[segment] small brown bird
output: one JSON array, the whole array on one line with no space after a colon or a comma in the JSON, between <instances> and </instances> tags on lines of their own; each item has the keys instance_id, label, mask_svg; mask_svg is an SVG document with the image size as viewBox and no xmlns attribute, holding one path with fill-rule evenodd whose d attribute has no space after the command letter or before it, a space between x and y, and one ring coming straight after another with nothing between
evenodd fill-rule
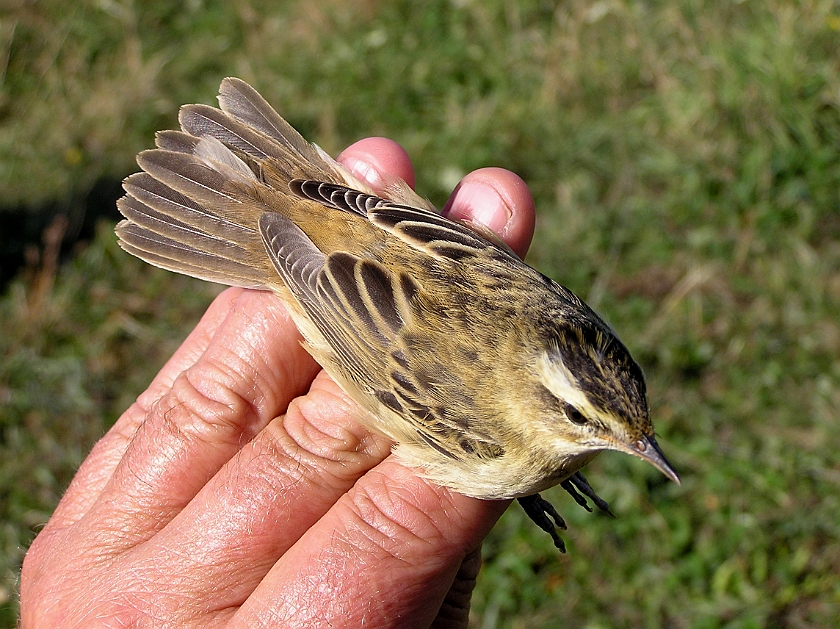
<instances>
[{"instance_id":1,"label":"small brown bird","mask_svg":"<svg viewBox=\"0 0 840 629\"><path fill-rule=\"evenodd\" d=\"M368 427L394 440L396 457L435 482L469 496L486 499L519 498L529 515L564 548L548 516L565 529L559 514L536 493L559 483L588 509L581 492L609 513L579 471L602 450L618 450L646 460L676 482L680 481L654 439L642 371L609 326L572 292L528 266L494 235L444 218L402 180L388 180L385 194L378 195L319 148L305 141L254 89L239 79L227 78L221 84L218 108L189 104L180 110L181 131L160 131L155 148L137 155L142 172L126 178L119 208L126 219L116 227L122 248L156 266L223 284L271 290L285 301L313 356L362 409Z\"/></svg>"}]
</instances>

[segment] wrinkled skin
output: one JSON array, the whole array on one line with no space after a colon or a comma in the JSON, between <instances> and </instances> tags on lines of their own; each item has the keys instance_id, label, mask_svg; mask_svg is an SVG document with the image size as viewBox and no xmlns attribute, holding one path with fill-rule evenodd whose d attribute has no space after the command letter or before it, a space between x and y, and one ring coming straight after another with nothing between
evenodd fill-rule
<instances>
[{"instance_id":1,"label":"wrinkled skin","mask_svg":"<svg viewBox=\"0 0 840 629\"><path fill-rule=\"evenodd\" d=\"M354 417L353 405L301 347L298 333L280 300L270 293L231 288L216 298L199 324L150 385L90 453L55 512L26 555L21 578L22 627L360 627L466 627L471 593L479 570L481 541L509 503L471 499L427 482L389 457L390 442L363 429ZM444 210L450 217L480 222L494 230L521 256L526 251L534 229L533 199L522 180L506 170L487 168L469 174L459 185ZM375 187L380 173L394 174L413 184L414 174L406 152L389 140L371 137L348 148L338 159Z\"/></svg>"}]
</instances>

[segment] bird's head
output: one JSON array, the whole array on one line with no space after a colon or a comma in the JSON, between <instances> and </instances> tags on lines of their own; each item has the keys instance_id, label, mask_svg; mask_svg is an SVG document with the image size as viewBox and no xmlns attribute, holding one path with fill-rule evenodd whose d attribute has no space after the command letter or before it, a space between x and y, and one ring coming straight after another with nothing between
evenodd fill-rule
<instances>
[{"instance_id":1,"label":"bird's head","mask_svg":"<svg viewBox=\"0 0 840 629\"><path fill-rule=\"evenodd\" d=\"M560 453L595 453L601 450L615 450L642 458L679 485L679 478L657 444L649 414L643 373L626 348L602 319L574 295L569 293L565 303L543 327L537 361L536 373L542 404L552 417L548 424L552 427L545 438L556 441L551 447Z\"/></svg>"}]
</instances>

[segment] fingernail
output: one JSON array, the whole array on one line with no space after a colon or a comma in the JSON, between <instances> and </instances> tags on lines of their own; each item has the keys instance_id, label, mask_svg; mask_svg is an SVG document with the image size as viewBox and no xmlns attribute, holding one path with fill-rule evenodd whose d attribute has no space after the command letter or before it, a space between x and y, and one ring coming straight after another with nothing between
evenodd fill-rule
<instances>
[{"instance_id":1,"label":"fingernail","mask_svg":"<svg viewBox=\"0 0 840 629\"><path fill-rule=\"evenodd\" d=\"M487 227L497 234L502 235L512 216L511 210L505 200L493 186L481 181L468 181L461 184L453 194L445 209L448 218L455 220L465 220L479 223Z\"/></svg>"},{"instance_id":2,"label":"fingernail","mask_svg":"<svg viewBox=\"0 0 840 629\"><path fill-rule=\"evenodd\" d=\"M375 187L381 184L382 178L374 167L369 163L353 158L347 158L341 162L350 172L359 179Z\"/></svg>"}]
</instances>

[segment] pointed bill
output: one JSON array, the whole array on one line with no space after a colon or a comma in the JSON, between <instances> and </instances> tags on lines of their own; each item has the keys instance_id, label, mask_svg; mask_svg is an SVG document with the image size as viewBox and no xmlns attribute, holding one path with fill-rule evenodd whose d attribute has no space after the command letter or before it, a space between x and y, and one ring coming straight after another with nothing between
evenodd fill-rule
<instances>
[{"instance_id":1,"label":"pointed bill","mask_svg":"<svg viewBox=\"0 0 840 629\"><path fill-rule=\"evenodd\" d=\"M681 482L679 477L665 457L654 437L645 435L641 439L624 450L628 453L632 454L651 464L659 470L666 476L679 485Z\"/></svg>"}]
</instances>

